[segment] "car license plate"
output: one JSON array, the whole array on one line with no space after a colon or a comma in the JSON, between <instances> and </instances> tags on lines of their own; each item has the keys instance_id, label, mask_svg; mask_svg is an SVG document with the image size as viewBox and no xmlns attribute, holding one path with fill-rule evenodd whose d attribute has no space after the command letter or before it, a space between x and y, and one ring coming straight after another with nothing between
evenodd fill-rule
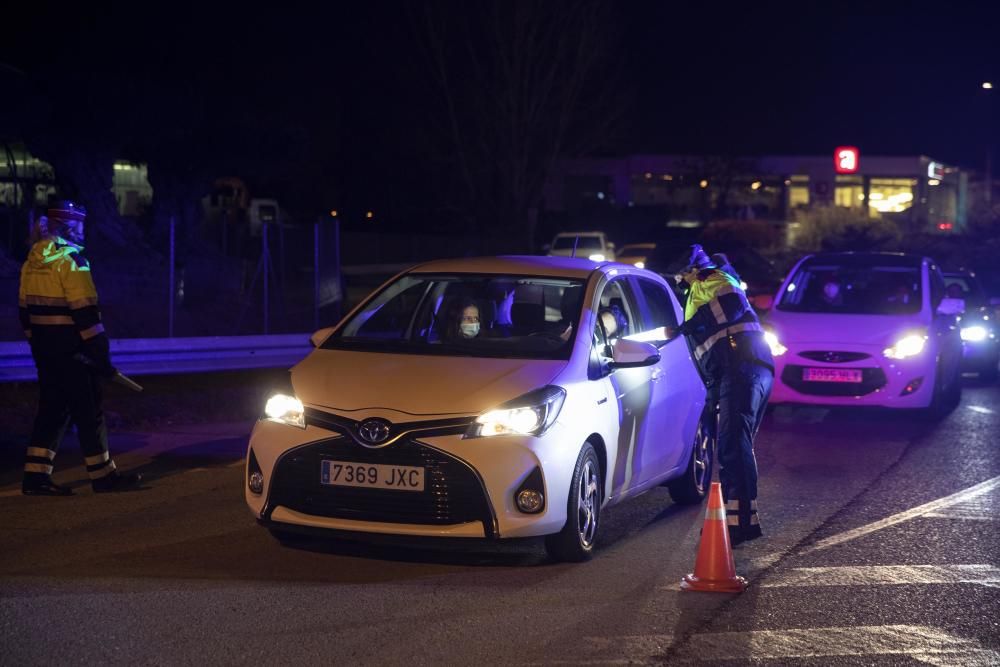
<instances>
[{"instance_id":1,"label":"car license plate","mask_svg":"<svg viewBox=\"0 0 1000 667\"><path fill-rule=\"evenodd\" d=\"M424 468L420 467L377 464L323 460L321 467L321 483L327 485L371 488L408 491L424 491Z\"/></svg>"},{"instance_id":2,"label":"car license plate","mask_svg":"<svg viewBox=\"0 0 1000 667\"><path fill-rule=\"evenodd\" d=\"M862 371L858 369L811 368L803 368L803 380L813 382L836 382L859 383L863 381Z\"/></svg>"}]
</instances>

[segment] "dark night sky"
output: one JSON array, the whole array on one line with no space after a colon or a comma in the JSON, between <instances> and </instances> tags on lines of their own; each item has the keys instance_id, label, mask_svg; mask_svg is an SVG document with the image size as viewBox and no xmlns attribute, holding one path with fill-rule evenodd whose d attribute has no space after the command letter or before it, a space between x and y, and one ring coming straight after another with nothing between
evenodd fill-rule
<instances>
[{"instance_id":1,"label":"dark night sky","mask_svg":"<svg viewBox=\"0 0 1000 667\"><path fill-rule=\"evenodd\" d=\"M975 167L982 165L988 116L982 80L1000 81L1000 39L996 39L1000 2L793 2L619 2L614 5L619 16L625 70L621 81L608 89L625 89L630 104L623 129L609 139L604 152L692 152L737 154L828 153L837 144L857 144L867 154L925 154ZM114 102L122 114L144 97L134 92L140 81L169 91L174 102L164 105L164 116L196 124L246 122L263 134L280 125L311 148L308 164L338 176L341 189L367 189L377 197L394 188L390 174L403 173L416 155L423 117L419 111L430 92L416 74L406 3L270 3L257 11L247 4L225 6L177 2L151 9L144 4L78 3L68 10L40 2L8 6L0 60L38 77L57 75L82 87L96 80L112 86ZM197 114L184 108L188 98L204 100Z\"/></svg>"}]
</instances>

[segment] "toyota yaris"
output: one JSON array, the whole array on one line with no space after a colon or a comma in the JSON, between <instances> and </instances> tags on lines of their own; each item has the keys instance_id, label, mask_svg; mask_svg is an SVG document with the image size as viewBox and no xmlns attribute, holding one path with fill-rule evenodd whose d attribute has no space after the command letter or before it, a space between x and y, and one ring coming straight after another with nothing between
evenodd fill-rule
<instances>
[{"instance_id":1,"label":"toyota yaris","mask_svg":"<svg viewBox=\"0 0 1000 667\"><path fill-rule=\"evenodd\" d=\"M662 277L622 264L559 257L510 257L435 261L412 269L387 282L335 327L313 334L314 351L291 370L291 390L271 397L251 436L246 460L245 499L256 518L275 532L306 528L416 536L498 539L545 536L548 550L557 559L582 560L591 556L605 507L666 483L675 502L699 503L711 478L713 443L702 417L706 393L684 341L665 342L664 328L677 325L682 310Z\"/></svg>"},{"instance_id":2,"label":"toyota yaris","mask_svg":"<svg viewBox=\"0 0 1000 667\"><path fill-rule=\"evenodd\" d=\"M770 402L830 405L865 405L898 408L917 408L939 415L958 403L961 390L962 345L955 311L950 309L940 268L929 258L896 253L845 253L814 254L801 259L786 277L764 327L776 362L776 377Z\"/></svg>"}]
</instances>

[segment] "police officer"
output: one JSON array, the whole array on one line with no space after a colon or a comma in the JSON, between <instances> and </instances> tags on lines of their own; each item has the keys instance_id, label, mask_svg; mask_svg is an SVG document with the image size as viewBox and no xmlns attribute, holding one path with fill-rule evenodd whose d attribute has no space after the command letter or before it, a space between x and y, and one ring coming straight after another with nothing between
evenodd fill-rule
<instances>
[{"instance_id":1,"label":"police officer","mask_svg":"<svg viewBox=\"0 0 1000 667\"><path fill-rule=\"evenodd\" d=\"M719 405L717 444L720 480L727 509L727 524L731 543L735 545L762 536L756 503L757 491L757 468L753 448L753 439L758 429L770 395L774 370L774 363L759 321L740 284L740 280L724 255L708 256L699 244L691 246L687 263L676 278L688 286L684 323L672 333L686 336L707 387L709 407Z\"/></svg>"},{"instance_id":2,"label":"police officer","mask_svg":"<svg viewBox=\"0 0 1000 667\"><path fill-rule=\"evenodd\" d=\"M21 271L19 294L19 315L24 332L29 341L39 378L39 405L27 451L22 490L25 495L70 496L73 491L52 481L53 462L63 434L70 421L75 425L94 492L122 491L138 487L141 475L119 473L108 452L107 431L101 407L100 377L111 377L116 372L110 361L109 341L103 327L89 264L82 254L86 212L83 207L69 201L55 203L48 211L47 220L34 230L34 243Z\"/></svg>"}]
</instances>

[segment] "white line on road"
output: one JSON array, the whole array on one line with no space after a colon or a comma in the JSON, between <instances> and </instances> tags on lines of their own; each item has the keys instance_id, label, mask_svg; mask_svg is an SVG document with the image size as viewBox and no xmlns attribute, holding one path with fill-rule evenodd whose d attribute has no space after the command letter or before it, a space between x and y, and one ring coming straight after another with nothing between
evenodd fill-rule
<instances>
[{"instance_id":1,"label":"white line on road","mask_svg":"<svg viewBox=\"0 0 1000 667\"><path fill-rule=\"evenodd\" d=\"M995 411L989 408L984 407L982 406L970 405L966 407L972 411L983 414L994 414Z\"/></svg>"},{"instance_id":2,"label":"white line on road","mask_svg":"<svg viewBox=\"0 0 1000 667\"><path fill-rule=\"evenodd\" d=\"M1000 568L986 564L969 565L898 565L876 566L806 567L783 572L761 582L761 587L847 586L864 585L947 584L968 583L981 584L989 586L1000 584Z\"/></svg>"},{"instance_id":3,"label":"white line on road","mask_svg":"<svg viewBox=\"0 0 1000 667\"><path fill-rule=\"evenodd\" d=\"M712 633L693 636L680 657L714 664L725 660L810 658L832 656L904 655L910 658L937 665L972 665L971 659L986 660L980 664L995 664L987 661L1000 659L1000 654L985 649L977 642L955 636L933 627L906 625L886 625L761 631Z\"/></svg>"},{"instance_id":4,"label":"white line on road","mask_svg":"<svg viewBox=\"0 0 1000 667\"><path fill-rule=\"evenodd\" d=\"M1000 485L1000 475L959 492L930 502L855 529L821 540L814 545L803 550L803 554L822 549L849 541L887 527L957 504L962 503L989 492Z\"/></svg>"}]
</instances>

